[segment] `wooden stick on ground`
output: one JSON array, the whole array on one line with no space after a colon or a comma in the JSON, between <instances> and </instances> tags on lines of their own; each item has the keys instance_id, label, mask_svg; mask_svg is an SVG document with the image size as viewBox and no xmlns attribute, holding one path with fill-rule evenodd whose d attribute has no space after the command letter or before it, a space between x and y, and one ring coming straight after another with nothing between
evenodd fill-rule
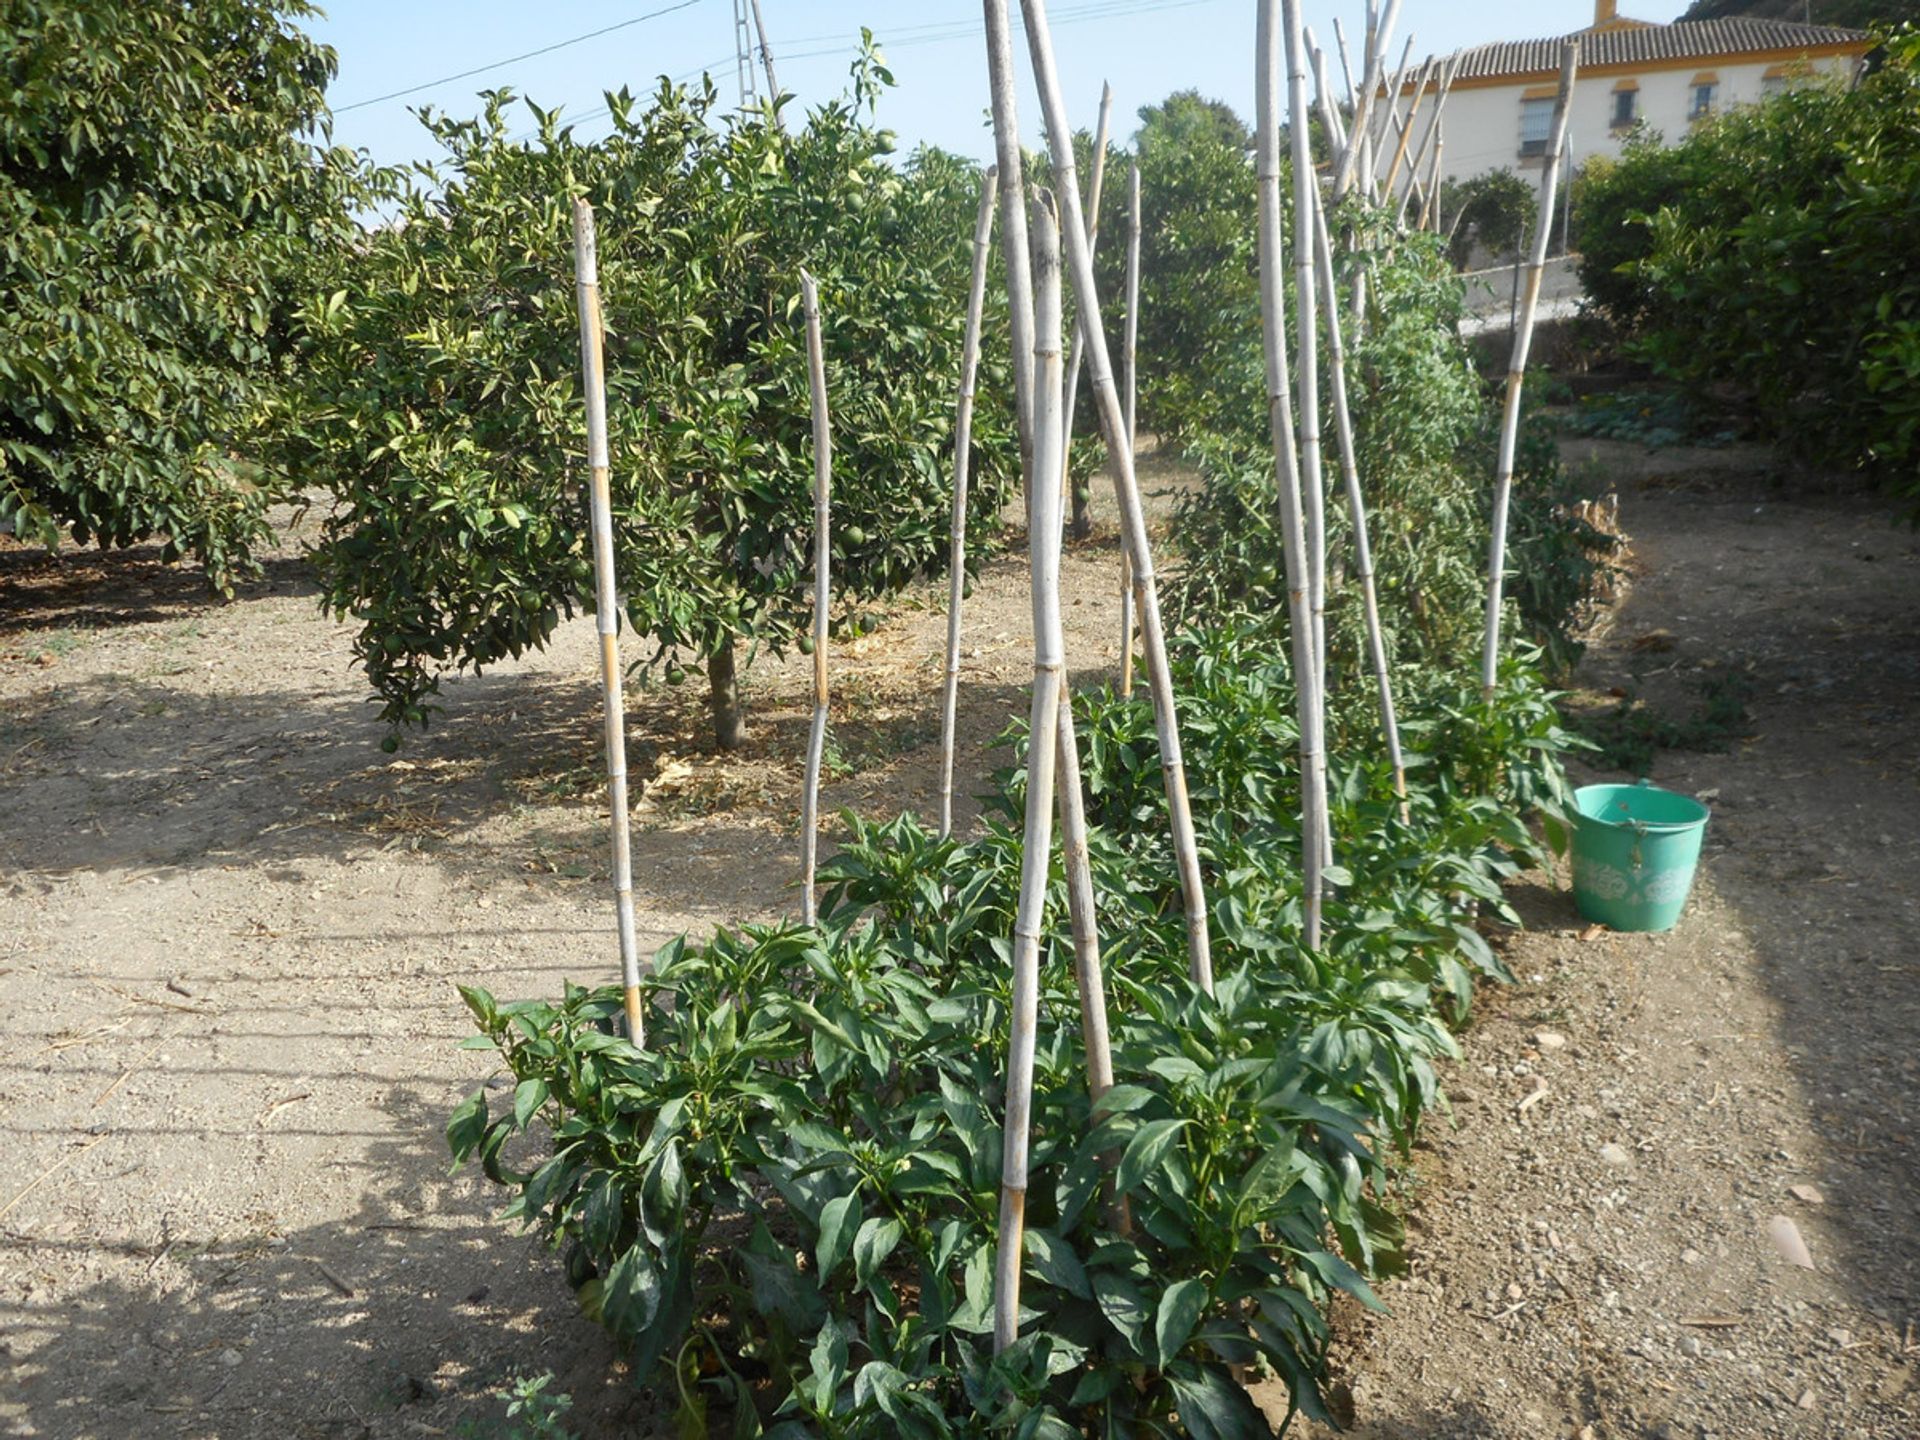
<instances>
[{"instance_id":1,"label":"wooden stick on ground","mask_svg":"<svg viewBox=\"0 0 1920 1440\"><path fill-rule=\"evenodd\" d=\"M1562 158L1580 46L1576 38L1563 43L1559 86L1543 168L1535 231L1511 355L1494 486L1481 680L1483 697L1490 701L1497 683L1508 511L1518 435L1524 374L1534 326L1554 210L1555 191Z\"/></svg>"},{"instance_id":2,"label":"wooden stick on ground","mask_svg":"<svg viewBox=\"0 0 1920 1440\"><path fill-rule=\"evenodd\" d=\"M640 979L632 890L622 678L618 647L618 607L611 513L601 313L597 271L596 235L592 208L585 199L574 199L573 233L583 379L587 412L589 455L589 505L595 579L596 624L599 640L612 843L612 878L615 895L624 1006L629 1040L637 1047L644 1044L644 1024L638 987Z\"/></svg>"},{"instance_id":3,"label":"wooden stick on ground","mask_svg":"<svg viewBox=\"0 0 1920 1440\"><path fill-rule=\"evenodd\" d=\"M1071 493L1071 533L1076 541L1085 541L1092 533L1090 510L1091 488L1089 482L1073 483L1071 475L1071 443L1080 374L1084 365L1085 334L1083 325L1076 316L1072 351L1067 370L1064 414L1067 438L1063 451L1060 482L1064 493ZM1089 246L1097 246L1100 213L1112 104L1112 87L1104 82L1093 146L1086 218Z\"/></svg>"},{"instance_id":4,"label":"wooden stick on ground","mask_svg":"<svg viewBox=\"0 0 1920 1440\"><path fill-rule=\"evenodd\" d=\"M1048 734L1057 734L1063 688L1058 579L1061 532L1058 457L1062 442L1061 317L1057 224L1045 200L1035 200L1031 214L1032 270L1035 294L1034 457L1029 502L1029 544L1034 660L1021 882L1015 926L1010 1023L1011 1029L1003 1135L1003 1160L994 1286L994 1347L997 1354L1017 1336L1034 1060L1037 1040L1038 967L1051 856L1057 746L1045 744Z\"/></svg>"},{"instance_id":5,"label":"wooden stick on ground","mask_svg":"<svg viewBox=\"0 0 1920 1440\"><path fill-rule=\"evenodd\" d=\"M1135 162L1130 169L1129 218L1126 270L1126 293L1122 356L1125 391L1125 418L1129 449L1137 445L1137 353L1141 247L1141 191L1139 166ZM1135 621L1130 561L1123 544L1121 558L1121 628L1120 695L1130 699L1133 687L1133 654Z\"/></svg>"},{"instance_id":6,"label":"wooden stick on ground","mask_svg":"<svg viewBox=\"0 0 1920 1440\"><path fill-rule=\"evenodd\" d=\"M1331 247L1331 237L1323 204L1315 186L1313 213L1313 243L1321 289L1325 296L1323 314L1328 344L1328 372L1344 485L1354 539L1356 571L1361 584L1370 656L1375 674L1382 728L1387 745L1403 824L1409 819L1405 772L1371 552L1366 507L1360 485L1345 373L1345 357Z\"/></svg>"},{"instance_id":7,"label":"wooden stick on ground","mask_svg":"<svg viewBox=\"0 0 1920 1440\"><path fill-rule=\"evenodd\" d=\"M815 876L818 841L818 792L829 711L829 696L826 664L830 599L830 530L831 442L817 285L813 277L803 269L800 273L806 329L814 459L815 562L813 636L814 707L807 754L802 811L803 851L802 904L804 922L811 926L816 920Z\"/></svg>"},{"instance_id":8,"label":"wooden stick on ground","mask_svg":"<svg viewBox=\"0 0 1920 1440\"><path fill-rule=\"evenodd\" d=\"M1181 878L1189 949L1189 971L1195 983L1211 994L1213 984L1207 908L1181 749L1176 706L1148 534L1122 407L1101 317L1092 264L1092 254L1081 210L1071 138L1057 74L1044 0L1021 0L1034 77L1043 112L1060 202L1064 209L1060 227L1078 309L1086 332L1088 365L1126 541L1133 565L1135 592L1155 710L1173 851ZM1004 27L1007 0L985 0L991 34L996 11Z\"/></svg>"},{"instance_id":9,"label":"wooden stick on ground","mask_svg":"<svg viewBox=\"0 0 1920 1440\"><path fill-rule=\"evenodd\" d=\"M1259 0L1256 47L1256 137L1260 290L1270 427L1283 536L1299 734L1302 805L1302 853L1305 939L1312 949L1319 945L1322 889L1322 829L1310 777L1319 772L1320 728L1309 599L1305 531L1292 413L1283 276L1279 124L1276 92L1279 84L1279 49L1274 0Z\"/></svg>"},{"instance_id":10,"label":"wooden stick on ground","mask_svg":"<svg viewBox=\"0 0 1920 1440\"><path fill-rule=\"evenodd\" d=\"M940 766L940 836L951 834L954 757L962 609L966 580L965 555L972 416L977 378L987 265L990 249L997 171L990 166L984 174L973 240L973 258L955 429L954 487L950 532L950 582Z\"/></svg>"}]
</instances>

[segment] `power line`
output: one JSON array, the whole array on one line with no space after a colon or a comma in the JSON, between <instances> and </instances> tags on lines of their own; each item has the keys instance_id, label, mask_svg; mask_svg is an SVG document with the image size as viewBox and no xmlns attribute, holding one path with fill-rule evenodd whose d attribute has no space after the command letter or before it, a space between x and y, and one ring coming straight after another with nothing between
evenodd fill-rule
<instances>
[{"instance_id":1,"label":"power line","mask_svg":"<svg viewBox=\"0 0 1920 1440\"><path fill-rule=\"evenodd\" d=\"M364 100L333 108L332 114L338 115L382 103L511 65L637 25L700 4L703 0L679 0L679 2L614 24L517 55Z\"/></svg>"}]
</instances>

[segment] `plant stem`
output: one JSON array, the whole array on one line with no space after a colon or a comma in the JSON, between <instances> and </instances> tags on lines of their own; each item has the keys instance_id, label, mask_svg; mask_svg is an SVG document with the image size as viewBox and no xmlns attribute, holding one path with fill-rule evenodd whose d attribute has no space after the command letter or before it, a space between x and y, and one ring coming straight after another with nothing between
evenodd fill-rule
<instances>
[{"instance_id":1,"label":"plant stem","mask_svg":"<svg viewBox=\"0 0 1920 1440\"><path fill-rule=\"evenodd\" d=\"M588 423L590 511L595 579L596 625L599 641L612 843L612 876L615 895L625 1014L629 1040L637 1047L644 1045L644 1022L638 989L640 978L632 889L622 677L618 647L618 607L612 529L601 306L598 286L596 235L592 208L584 198L574 199L573 232L583 378Z\"/></svg>"},{"instance_id":2,"label":"plant stem","mask_svg":"<svg viewBox=\"0 0 1920 1440\"><path fill-rule=\"evenodd\" d=\"M1508 512L1517 444L1524 373L1533 332L1552 221L1555 191L1561 162L1580 47L1577 38L1563 43L1558 91L1543 168L1536 226L1510 361L1494 485L1484 641L1481 673L1483 698L1491 700L1497 681Z\"/></svg>"},{"instance_id":3,"label":"plant stem","mask_svg":"<svg viewBox=\"0 0 1920 1440\"><path fill-rule=\"evenodd\" d=\"M803 851L802 902L804 923L811 925L816 921L815 875L818 843L818 789L829 711L829 696L826 665L830 600L830 499L832 456L820 316L816 282L804 269L800 273L806 328L814 461L815 556L813 638L814 709L808 747L802 809Z\"/></svg>"},{"instance_id":4,"label":"plant stem","mask_svg":"<svg viewBox=\"0 0 1920 1440\"><path fill-rule=\"evenodd\" d=\"M972 267L955 430L954 486L951 521L949 604L942 720L940 779L940 836L951 835L955 735L962 613L966 577L965 551L972 420L979 359L987 263L990 249L997 171L990 166L984 174L973 239Z\"/></svg>"}]
</instances>

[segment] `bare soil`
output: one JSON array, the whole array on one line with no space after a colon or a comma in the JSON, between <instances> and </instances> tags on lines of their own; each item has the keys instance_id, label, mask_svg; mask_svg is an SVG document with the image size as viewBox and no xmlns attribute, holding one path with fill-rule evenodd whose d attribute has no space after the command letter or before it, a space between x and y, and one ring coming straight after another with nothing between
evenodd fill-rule
<instances>
[{"instance_id":1,"label":"bare soil","mask_svg":"<svg viewBox=\"0 0 1920 1440\"><path fill-rule=\"evenodd\" d=\"M1485 993L1449 1089L1455 1116L1433 1125L1422 1147L1410 1274L1383 1287L1387 1316L1348 1311L1336 1357L1364 1440L1651 1437L1667 1440L1920 1436L1920 1054L1920 953L1915 946L1920 798L1920 544L1882 497L1827 489L1754 446L1650 452L1619 442L1568 441L1565 455L1618 493L1637 558L1625 599L1582 665L1572 709L1594 713L1628 690L1675 720L1699 707L1701 685L1744 669L1754 698L1726 753L1660 752L1654 782L1707 800L1713 810L1700 877L1680 926L1665 935L1618 935L1583 924L1560 876L1532 876L1516 899L1530 926L1506 948L1519 985ZM1789 1263L1769 1233L1784 1221L1800 1236L1812 1269ZM1587 782L1636 778L1587 768Z\"/></svg>"},{"instance_id":2,"label":"bare soil","mask_svg":"<svg viewBox=\"0 0 1920 1440\"><path fill-rule=\"evenodd\" d=\"M442 1128L452 1107L495 1072L487 1056L455 1048L472 1031L456 982L517 999L616 977L595 643L590 620L566 625L545 653L445 685L443 716L391 758L350 653L351 631L321 615L297 524L259 582L225 605L148 549L50 559L0 541L0 1177L0 1434L41 1437L354 1437L446 1434L499 1417L503 1382L552 1370L584 1435L653 1434L672 1397L638 1396L597 1327L581 1318L555 1258L493 1219L505 1198L471 1170L450 1174ZM812 698L809 657L747 669L748 744L733 755L711 751L700 683L629 695L635 878L642 946L798 909L800 784ZM908 594L878 631L833 647L834 727L822 812L936 814L945 581ZM1032 651L1023 534L1011 530L966 602L955 824L972 823L1006 725L1025 712ZM1118 666L1119 552L1110 512L1096 503L1097 533L1064 557L1063 597L1070 663L1088 679ZM1146 463L1149 486L1179 486L1186 472Z\"/></svg>"},{"instance_id":3,"label":"bare soil","mask_svg":"<svg viewBox=\"0 0 1920 1440\"><path fill-rule=\"evenodd\" d=\"M469 1030L455 981L524 996L613 975L591 628L572 624L542 656L449 684L435 729L388 758L341 627L319 615L296 531L261 583L221 605L145 551L47 561L25 550L0 551L0 1426L0 1434L43 1437L374 1437L454 1434L499 1415L503 1381L552 1370L587 1437L656 1433L663 1396L636 1396L600 1331L580 1317L553 1258L493 1220L499 1196L445 1163L444 1117L492 1068L456 1044ZM1878 499L1781 488L1763 451L1665 452L1583 441L1622 503L1643 571L1581 676L1592 705L1617 684L1681 713L1704 666L1753 665L1752 730L1727 754L1662 753L1656 781L1714 797L1715 817L1695 903L1670 936L1590 935L1550 876L1519 894L1531 926L1508 950L1521 984L1484 996L1443 1118L1421 1147L1411 1275L1383 1286L1387 1317L1348 1316L1337 1358L1363 1436L1916 1436L1920 1237L1914 1089L1920 970L1913 947L1920 550ZM695 686L632 696L636 876L646 942L793 909L807 680L799 657L749 670L750 743L737 757L708 751ZM824 798L870 814L932 807L944 591L927 589L866 639L835 648L837 765ZM997 763L989 742L1024 705L1030 623L1019 555L990 563L970 600L961 765L976 783ZM1108 528L1064 563L1070 660L1086 676L1116 663L1117 552ZM1815 1268L1788 1265L1767 1236L1772 1216L1793 1220Z\"/></svg>"}]
</instances>

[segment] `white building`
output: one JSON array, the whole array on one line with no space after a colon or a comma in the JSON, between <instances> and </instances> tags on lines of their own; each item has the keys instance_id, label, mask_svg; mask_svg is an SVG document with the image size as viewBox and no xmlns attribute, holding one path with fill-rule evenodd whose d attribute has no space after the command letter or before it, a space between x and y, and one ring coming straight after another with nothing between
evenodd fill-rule
<instances>
[{"instance_id":1,"label":"white building","mask_svg":"<svg viewBox=\"0 0 1920 1440\"><path fill-rule=\"evenodd\" d=\"M1617 155L1626 139L1641 123L1671 140L1684 135L1690 124L1729 106L1755 101L1775 91L1825 74L1851 79L1872 43L1867 35L1855 30L1746 17L1654 24L1620 17L1613 0L1597 0L1594 25L1577 33L1582 46L1568 129L1573 166L1595 153ZM1442 119L1442 174L1449 179L1467 179L1493 169L1508 168L1531 179L1538 175L1557 89L1561 37L1484 45L1462 53Z\"/></svg>"}]
</instances>

